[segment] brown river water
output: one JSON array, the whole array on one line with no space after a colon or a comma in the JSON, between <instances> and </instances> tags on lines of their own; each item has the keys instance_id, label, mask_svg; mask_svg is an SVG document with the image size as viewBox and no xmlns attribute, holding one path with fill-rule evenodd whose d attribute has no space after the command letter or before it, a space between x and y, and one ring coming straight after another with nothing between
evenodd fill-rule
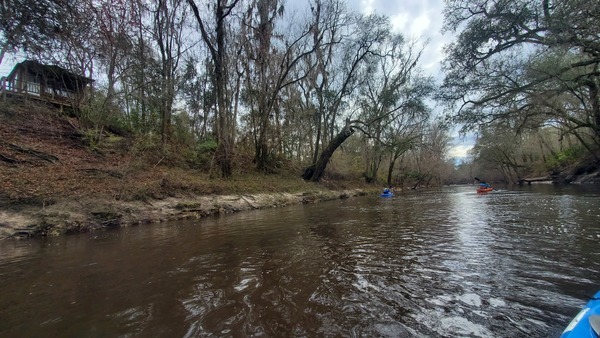
<instances>
[{"instance_id":1,"label":"brown river water","mask_svg":"<svg viewBox=\"0 0 600 338\"><path fill-rule=\"evenodd\" d=\"M557 337L589 297L600 289L600 187L538 185L503 189L486 194L476 194L474 186L449 187L438 190L403 192L390 199L370 196L314 204L245 212L195 221L148 225L64 237L0 241L0 337Z\"/></svg>"}]
</instances>

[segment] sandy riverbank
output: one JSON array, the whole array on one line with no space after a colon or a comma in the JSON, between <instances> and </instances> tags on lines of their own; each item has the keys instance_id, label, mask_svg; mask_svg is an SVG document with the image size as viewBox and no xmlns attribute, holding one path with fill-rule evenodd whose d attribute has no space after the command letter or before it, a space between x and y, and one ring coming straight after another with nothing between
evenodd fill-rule
<instances>
[{"instance_id":1,"label":"sandy riverbank","mask_svg":"<svg viewBox=\"0 0 600 338\"><path fill-rule=\"evenodd\" d=\"M299 193L272 193L229 195L212 195L189 197L171 197L159 200L141 201L123 201L99 199L57 200L50 205L36 206L24 205L8 209L0 210L0 239L59 235L95 231L100 229L187 219L199 219L211 215L224 214L248 210L281 207L296 204L304 204L366 195L373 192L362 189L349 189L336 191L318 191Z\"/></svg>"}]
</instances>

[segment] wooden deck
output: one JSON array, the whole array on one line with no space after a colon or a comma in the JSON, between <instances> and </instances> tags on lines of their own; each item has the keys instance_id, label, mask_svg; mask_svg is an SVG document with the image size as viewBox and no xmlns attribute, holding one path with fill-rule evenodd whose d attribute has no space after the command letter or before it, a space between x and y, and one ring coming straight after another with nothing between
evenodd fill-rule
<instances>
[{"instance_id":1,"label":"wooden deck","mask_svg":"<svg viewBox=\"0 0 600 338\"><path fill-rule=\"evenodd\" d=\"M34 60L26 60L16 65L10 73L5 77L0 78L0 95L4 98L10 97L15 98L20 98L26 100L34 100L49 103L63 107L72 107L79 106L91 94L93 79L78 75L68 70L56 65L46 65Z\"/></svg>"},{"instance_id":2,"label":"wooden deck","mask_svg":"<svg viewBox=\"0 0 600 338\"><path fill-rule=\"evenodd\" d=\"M12 97L36 100L68 107L72 107L74 102L76 101L76 97L75 93L65 90L56 90L52 88L45 87L43 88L39 83L29 82L22 82L20 88L18 88L12 83L4 79L0 80L0 95L3 99L8 97Z\"/></svg>"}]
</instances>

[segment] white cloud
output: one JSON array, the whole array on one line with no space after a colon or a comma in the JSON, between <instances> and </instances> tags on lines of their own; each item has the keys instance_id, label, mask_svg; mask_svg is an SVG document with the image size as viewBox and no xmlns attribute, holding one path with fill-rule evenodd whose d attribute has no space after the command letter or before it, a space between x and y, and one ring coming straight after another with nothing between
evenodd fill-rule
<instances>
[{"instance_id":1,"label":"white cloud","mask_svg":"<svg viewBox=\"0 0 600 338\"><path fill-rule=\"evenodd\" d=\"M470 145L464 144L462 145L456 145L450 149L448 154L450 158L465 158L468 156L468 152L473 148L473 145Z\"/></svg>"},{"instance_id":2,"label":"white cloud","mask_svg":"<svg viewBox=\"0 0 600 338\"><path fill-rule=\"evenodd\" d=\"M409 31L411 36L425 36L425 33L429 31L431 21L429 15L431 14L427 12L423 12L411 21Z\"/></svg>"},{"instance_id":3,"label":"white cloud","mask_svg":"<svg viewBox=\"0 0 600 338\"><path fill-rule=\"evenodd\" d=\"M2 76L6 76L11 72L14 67L20 60L18 61L8 56L4 58L4 59L0 65L0 77Z\"/></svg>"},{"instance_id":4,"label":"white cloud","mask_svg":"<svg viewBox=\"0 0 600 338\"><path fill-rule=\"evenodd\" d=\"M361 0L361 5L360 5L362 9L361 12L368 15L368 14L372 14L374 12L374 8L373 5L375 2L375 0Z\"/></svg>"},{"instance_id":5,"label":"white cloud","mask_svg":"<svg viewBox=\"0 0 600 338\"><path fill-rule=\"evenodd\" d=\"M400 13L396 14L390 16L390 19L392 26L393 31L398 33L407 31L406 30L406 26L408 25L409 17L409 13L405 12Z\"/></svg>"},{"instance_id":6,"label":"white cloud","mask_svg":"<svg viewBox=\"0 0 600 338\"><path fill-rule=\"evenodd\" d=\"M447 157L452 158L460 162L464 160L469 157L469 151L472 150L477 141L477 139L475 135L471 133L463 134L459 133L458 127L455 127L451 132L453 138L451 142L451 146L448 152Z\"/></svg>"},{"instance_id":7,"label":"white cloud","mask_svg":"<svg viewBox=\"0 0 600 338\"><path fill-rule=\"evenodd\" d=\"M441 70L441 62L444 57L443 46L451 41L452 36L442 34L444 0L406 0L400 1L378 0L348 0L348 7L364 14L379 14L389 16L394 32L401 33L408 39L418 39L423 43L427 42L421 58L420 63L424 70L433 76L437 81L441 81L442 77Z\"/></svg>"},{"instance_id":8,"label":"white cloud","mask_svg":"<svg viewBox=\"0 0 600 338\"><path fill-rule=\"evenodd\" d=\"M7 52L7 53L2 60L0 64L0 77L5 76L7 76L17 64L23 61L26 59L24 54L22 53L13 53Z\"/></svg>"}]
</instances>

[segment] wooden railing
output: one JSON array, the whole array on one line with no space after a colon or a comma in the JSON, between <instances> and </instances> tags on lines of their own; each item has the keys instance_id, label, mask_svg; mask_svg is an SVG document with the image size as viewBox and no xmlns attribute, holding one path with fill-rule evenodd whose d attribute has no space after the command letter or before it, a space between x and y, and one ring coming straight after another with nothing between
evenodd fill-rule
<instances>
[{"instance_id":1,"label":"wooden railing","mask_svg":"<svg viewBox=\"0 0 600 338\"><path fill-rule=\"evenodd\" d=\"M76 95L73 91L65 89L60 89L44 86L39 83L21 81L18 87L14 81L9 81L3 77L0 81L0 94L4 95L7 94L13 94L31 97L33 98L49 100L54 102L67 103L67 104L76 99Z\"/></svg>"}]
</instances>

